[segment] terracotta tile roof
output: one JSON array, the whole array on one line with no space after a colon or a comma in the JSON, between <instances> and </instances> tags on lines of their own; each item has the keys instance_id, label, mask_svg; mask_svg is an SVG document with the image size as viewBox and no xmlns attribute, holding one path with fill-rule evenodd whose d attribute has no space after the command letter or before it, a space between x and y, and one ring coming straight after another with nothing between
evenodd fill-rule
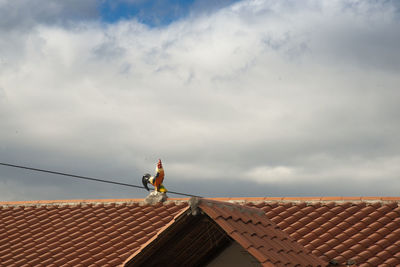
<instances>
[{"instance_id":1,"label":"terracotta tile roof","mask_svg":"<svg viewBox=\"0 0 400 267\"><path fill-rule=\"evenodd\" d=\"M152 206L144 205L142 199L119 199L115 200L40 201L22 202L0 202L0 266L29 266L42 264L46 266L59 266L66 264L89 266L93 264L104 266L115 266L122 263L160 232L165 232L166 227L174 222L188 208L187 199L171 199L166 203ZM231 202L263 210L266 216L292 238L321 259L327 262L334 260L341 265L352 259L359 266L400 266L400 197L362 197L316 198L228 198L216 200ZM238 223L225 214L214 219L221 222ZM254 247L261 246L255 242Z\"/></svg>"},{"instance_id":2,"label":"terracotta tile roof","mask_svg":"<svg viewBox=\"0 0 400 267\"><path fill-rule=\"evenodd\" d=\"M71 266L88 266L92 265L103 266L116 266L122 263L144 243L146 242L177 214L186 208L188 203L181 201L169 201L163 204L149 206L135 200L94 200L86 201L15 202L0 202L0 266L32 266L42 264L46 266L60 266L67 263Z\"/></svg>"},{"instance_id":3,"label":"terracotta tile roof","mask_svg":"<svg viewBox=\"0 0 400 267\"><path fill-rule=\"evenodd\" d=\"M400 266L400 198L325 198L313 199L309 198L283 199L271 202L270 199L253 199L253 202L248 202L244 204L264 210L267 216L289 235L309 250L315 255L328 262L333 260L343 266L350 260L354 261L360 267L375 266ZM236 202L232 198L230 201Z\"/></svg>"},{"instance_id":4,"label":"terracotta tile roof","mask_svg":"<svg viewBox=\"0 0 400 267\"><path fill-rule=\"evenodd\" d=\"M341 265L345 265L350 260L362 267L373 266L400 266L400 197L299 197L294 198L231 198L224 200L234 202L262 209L270 219L293 238L310 250L314 254L327 261L334 261Z\"/></svg>"},{"instance_id":5,"label":"terracotta tile roof","mask_svg":"<svg viewBox=\"0 0 400 267\"><path fill-rule=\"evenodd\" d=\"M285 233L262 212L258 209L224 202L208 200L200 200L198 207L214 220L219 226L225 230L227 234L251 254L264 266L326 266L327 263L311 253L287 234Z\"/></svg>"}]
</instances>

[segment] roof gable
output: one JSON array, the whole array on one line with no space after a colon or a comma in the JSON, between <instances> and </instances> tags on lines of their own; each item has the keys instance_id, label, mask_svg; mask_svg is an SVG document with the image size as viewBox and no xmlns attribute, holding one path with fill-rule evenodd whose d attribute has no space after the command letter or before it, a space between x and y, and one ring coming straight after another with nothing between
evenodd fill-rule
<instances>
[{"instance_id":1,"label":"roof gable","mask_svg":"<svg viewBox=\"0 0 400 267\"><path fill-rule=\"evenodd\" d=\"M226 246L231 242L229 237L211 220L207 219L200 219L196 216L190 216L190 209L186 208L185 212L180 213L179 215L174 217L174 219L159 231L156 235L143 245L125 261L124 266L150 266L202 266L207 262L211 255L218 253L221 248Z\"/></svg>"},{"instance_id":2,"label":"roof gable","mask_svg":"<svg viewBox=\"0 0 400 267\"><path fill-rule=\"evenodd\" d=\"M219 267L223 266L238 267L248 266L255 267L260 267L262 266L256 258L255 258L246 250L239 244L237 242L233 241L230 245L225 248L221 253L209 261L206 266L209 267Z\"/></svg>"},{"instance_id":3,"label":"roof gable","mask_svg":"<svg viewBox=\"0 0 400 267\"><path fill-rule=\"evenodd\" d=\"M204 199L192 198L190 202L190 212L177 216L167 228L163 228L156 236L135 253L125 262L125 266L194 266L201 265L213 258L219 251L235 240L264 266L327 266L326 262L313 255L267 218L261 210L254 208L228 203Z\"/></svg>"}]
</instances>

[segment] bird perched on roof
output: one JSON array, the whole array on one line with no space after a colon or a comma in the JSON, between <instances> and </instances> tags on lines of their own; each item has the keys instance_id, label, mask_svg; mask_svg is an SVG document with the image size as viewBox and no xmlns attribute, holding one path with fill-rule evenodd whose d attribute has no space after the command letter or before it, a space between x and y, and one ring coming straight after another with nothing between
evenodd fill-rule
<instances>
[{"instance_id":1,"label":"bird perched on roof","mask_svg":"<svg viewBox=\"0 0 400 267\"><path fill-rule=\"evenodd\" d=\"M156 169L156 174L153 176L147 173L142 177L142 182L145 188L149 191L148 185L149 183L153 185L154 187L154 191L156 192L160 192L164 193L168 191L167 190L162 183L164 179L165 173L164 175L164 170L162 164L161 159L159 159Z\"/></svg>"}]
</instances>

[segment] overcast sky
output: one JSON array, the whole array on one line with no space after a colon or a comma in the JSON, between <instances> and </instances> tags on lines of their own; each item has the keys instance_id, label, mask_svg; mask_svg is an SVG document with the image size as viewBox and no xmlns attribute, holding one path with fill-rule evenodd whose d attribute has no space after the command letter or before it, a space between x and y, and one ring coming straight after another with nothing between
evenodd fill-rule
<instances>
[{"instance_id":1,"label":"overcast sky","mask_svg":"<svg viewBox=\"0 0 400 267\"><path fill-rule=\"evenodd\" d=\"M160 1L124 0L112 1L0 0L0 162L23 165L140 185L143 173L154 171L158 158L163 159L166 175L164 183L169 190L209 196L399 196L400 188L400 7L399 1L351 0L326 0ZM0 200L17 200L111 198L137 198L146 196L146 192L138 189L83 181L0 166Z\"/></svg>"}]
</instances>

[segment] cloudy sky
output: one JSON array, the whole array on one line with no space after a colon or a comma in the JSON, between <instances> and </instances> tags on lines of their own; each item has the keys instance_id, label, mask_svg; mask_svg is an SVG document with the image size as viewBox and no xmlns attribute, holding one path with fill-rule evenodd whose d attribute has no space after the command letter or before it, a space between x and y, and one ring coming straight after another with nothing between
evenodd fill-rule
<instances>
[{"instance_id":1,"label":"cloudy sky","mask_svg":"<svg viewBox=\"0 0 400 267\"><path fill-rule=\"evenodd\" d=\"M166 173L165 185L169 190L207 196L399 196L400 188L400 7L399 1L353 0L263 0L221 1L203 0L119 0L115 1L95 0L0 0L0 162L22 165L140 185L142 173L154 171L158 157L163 160ZM0 166L0 200L74 199L79 198L136 198L145 196L146 192L138 189L76 180L65 177L32 172Z\"/></svg>"}]
</instances>

